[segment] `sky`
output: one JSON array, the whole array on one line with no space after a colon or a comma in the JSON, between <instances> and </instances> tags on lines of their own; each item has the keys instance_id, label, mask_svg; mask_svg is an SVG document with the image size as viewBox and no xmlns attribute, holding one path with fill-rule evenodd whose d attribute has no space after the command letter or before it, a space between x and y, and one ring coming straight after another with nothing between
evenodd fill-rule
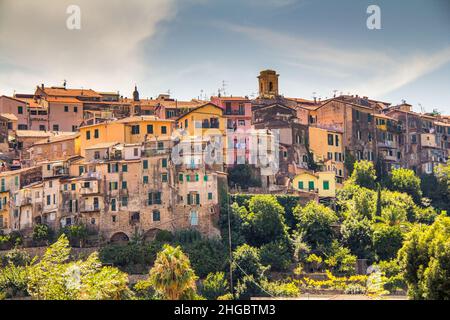
<instances>
[{"instance_id":1,"label":"sky","mask_svg":"<svg viewBox=\"0 0 450 320\"><path fill-rule=\"evenodd\" d=\"M43 83L47 86L61 85L66 79L68 87L89 88L100 91L119 91L124 96L130 97L136 83L142 98L150 98L169 91L174 98L182 100L214 95L224 88L227 95L256 97L258 88L257 77L261 70L274 69L280 74L279 87L284 96L310 99L314 96L324 99L332 96L334 92L356 94L397 104L404 100L413 105L416 111L432 112L433 108L450 115L450 0L163 0L0 0L0 94L32 93L37 85ZM367 29L367 7L375 4L380 8L381 30ZM79 30L69 30L65 24L70 15L66 12L68 5L78 5L81 11Z\"/></svg>"}]
</instances>

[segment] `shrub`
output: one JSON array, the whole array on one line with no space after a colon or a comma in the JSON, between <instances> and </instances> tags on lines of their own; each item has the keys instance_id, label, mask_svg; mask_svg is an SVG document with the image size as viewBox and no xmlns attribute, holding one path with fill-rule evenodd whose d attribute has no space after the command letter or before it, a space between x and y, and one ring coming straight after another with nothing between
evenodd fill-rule
<instances>
[{"instance_id":1,"label":"shrub","mask_svg":"<svg viewBox=\"0 0 450 320\"><path fill-rule=\"evenodd\" d=\"M33 241L38 242L47 242L52 241L53 237L53 233L51 228L47 225L43 224L38 224L34 226L32 235Z\"/></svg>"},{"instance_id":2,"label":"shrub","mask_svg":"<svg viewBox=\"0 0 450 320\"><path fill-rule=\"evenodd\" d=\"M60 232L60 235L63 234L66 236L69 241L70 245L74 247L82 247L87 239L88 235L88 231L85 225L84 225L78 224L80 225L72 225L64 227Z\"/></svg>"},{"instance_id":3,"label":"shrub","mask_svg":"<svg viewBox=\"0 0 450 320\"><path fill-rule=\"evenodd\" d=\"M236 249L233 253L233 273L234 279L242 279L247 275L251 275L253 279L258 281L264 276L264 272L269 268L262 266L259 254L258 249L245 244Z\"/></svg>"},{"instance_id":4,"label":"shrub","mask_svg":"<svg viewBox=\"0 0 450 320\"><path fill-rule=\"evenodd\" d=\"M173 235L170 231L166 230L160 230L156 233L155 240L155 241L163 243L170 243L174 240L174 236Z\"/></svg>"},{"instance_id":5,"label":"shrub","mask_svg":"<svg viewBox=\"0 0 450 320\"><path fill-rule=\"evenodd\" d=\"M216 273L210 273L202 283L200 287L200 294L204 297L209 300L215 300L222 296L223 296L229 292L228 282L223 272L218 272Z\"/></svg>"},{"instance_id":6,"label":"shrub","mask_svg":"<svg viewBox=\"0 0 450 320\"><path fill-rule=\"evenodd\" d=\"M333 274L347 276L354 275L356 271L355 268L356 264L357 257L351 254L349 249L344 247L340 246L336 240L332 246L331 253L325 261L325 264L332 270Z\"/></svg>"},{"instance_id":7,"label":"shrub","mask_svg":"<svg viewBox=\"0 0 450 320\"><path fill-rule=\"evenodd\" d=\"M306 262L308 263L310 267L312 272L316 272L321 270L323 261L323 259L315 254L311 254L306 258Z\"/></svg>"},{"instance_id":8,"label":"shrub","mask_svg":"<svg viewBox=\"0 0 450 320\"><path fill-rule=\"evenodd\" d=\"M191 230L188 229L184 230L178 230L174 232L173 237L173 242L183 244L190 243L201 240L202 236L200 232L196 230Z\"/></svg>"},{"instance_id":9,"label":"shrub","mask_svg":"<svg viewBox=\"0 0 450 320\"><path fill-rule=\"evenodd\" d=\"M268 295L261 289L259 282L260 281L256 281L253 275L247 275L238 280L235 291L236 293L237 298L241 300L248 300L253 297L259 297Z\"/></svg>"},{"instance_id":10,"label":"shrub","mask_svg":"<svg viewBox=\"0 0 450 320\"><path fill-rule=\"evenodd\" d=\"M28 295L27 288L28 278L27 269L22 266L16 266L13 264L9 264L0 270L0 293L4 293L3 294L5 298L13 298L26 296Z\"/></svg>"},{"instance_id":11,"label":"shrub","mask_svg":"<svg viewBox=\"0 0 450 320\"><path fill-rule=\"evenodd\" d=\"M6 266L11 264L15 266L24 266L28 265L31 261L31 259L29 255L25 250L16 248L12 250L11 250L6 254L2 257L2 266Z\"/></svg>"},{"instance_id":12,"label":"shrub","mask_svg":"<svg viewBox=\"0 0 450 320\"><path fill-rule=\"evenodd\" d=\"M206 277L209 273L218 272L223 270L228 260L227 251L223 243L217 240L209 239L201 239L190 243L181 244L182 249L189 257L192 267L200 278Z\"/></svg>"},{"instance_id":13,"label":"shrub","mask_svg":"<svg viewBox=\"0 0 450 320\"><path fill-rule=\"evenodd\" d=\"M374 229L373 238L373 244L374 250L378 260L389 260L395 258L399 249L402 247L403 239L403 235L401 230L399 226L380 225L376 225Z\"/></svg>"},{"instance_id":14,"label":"shrub","mask_svg":"<svg viewBox=\"0 0 450 320\"><path fill-rule=\"evenodd\" d=\"M267 293L268 293L272 296L277 297L298 297L300 294L300 290L298 286L293 282L273 282L263 281L262 286Z\"/></svg>"}]
</instances>

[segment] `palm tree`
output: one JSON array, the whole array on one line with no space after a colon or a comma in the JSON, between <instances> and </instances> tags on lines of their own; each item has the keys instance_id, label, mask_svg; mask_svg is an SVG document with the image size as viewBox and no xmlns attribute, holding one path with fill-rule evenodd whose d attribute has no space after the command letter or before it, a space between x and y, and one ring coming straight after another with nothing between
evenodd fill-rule
<instances>
[{"instance_id":1,"label":"palm tree","mask_svg":"<svg viewBox=\"0 0 450 320\"><path fill-rule=\"evenodd\" d=\"M156 291L166 300L172 300L191 299L195 297L196 291L196 283L197 277L190 264L189 258L184 254L179 246L175 248L166 244L161 252L159 252L153 268L150 270L149 279Z\"/></svg>"}]
</instances>

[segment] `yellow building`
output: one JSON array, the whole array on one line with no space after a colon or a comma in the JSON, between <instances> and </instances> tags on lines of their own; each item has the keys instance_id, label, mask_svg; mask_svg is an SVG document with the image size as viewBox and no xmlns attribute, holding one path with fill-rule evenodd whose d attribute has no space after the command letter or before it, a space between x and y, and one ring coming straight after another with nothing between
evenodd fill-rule
<instances>
[{"instance_id":1,"label":"yellow building","mask_svg":"<svg viewBox=\"0 0 450 320\"><path fill-rule=\"evenodd\" d=\"M81 154L84 158L85 154L85 148L102 143L114 142L121 143L139 143L156 140L166 140L171 138L174 121L161 119L154 116L134 116L111 122L106 122L80 127Z\"/></svg>"},{"instance_id":2,"label":"yellow building","mask_svg":"<svg viewBox=\"0 0 450 320\"><path fill-rule=\"evenodd\" d=\"M223 116L223 109L216 105L211 103L206 104L192 109L187 113L177 119L177 128L181 130L185 130L189 136L200 136L223 135L225 132L226 125L225 124L225 120Z\"/></svg>"},{"instance_id":3,"label":"yellow building","mask_svg":"<svg viewBox=\"0 0 450 320\"><path fill-rule=\"evenodd\" d=\"M18 170L16 171L9 171L0 173L0 230L4 233L9 233L12 229L10 213L11 206L10 195L11 194L20 189L20 171Z\"/></svg>"},{"instance_id":4,"label":"yellow building","mask_svg":"<svg viewBox=\"0 0 450 320\"><path fill-rule=\"evenodd\" d=\"M344 174L344 157L343 136L342 132L310 126L309 129L309 147L314 156L314 161L322 165L324 171L334 172L339 183L343 182Z\"/></svg>"},{"instance_id":5,"label":"yellow building","mask_svg":"<svg viewBox=\"0 0 450 320\"><path fill-rule=\"evenodd\" d=\"M336 180L334 172L319 172L313 173L309 172L305 172L297 175L293 180L293 189L300 191L313 192L318 193L319 197L323 198L330 197L334 198L336 195Z\"/></svg>"}]
</instances>

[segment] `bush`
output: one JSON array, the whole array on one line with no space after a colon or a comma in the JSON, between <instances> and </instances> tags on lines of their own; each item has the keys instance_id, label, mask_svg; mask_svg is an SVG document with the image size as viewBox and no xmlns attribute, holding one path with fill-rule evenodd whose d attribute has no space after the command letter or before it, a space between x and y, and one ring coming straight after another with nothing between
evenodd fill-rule
<instances>
[{"instance_id":1,"label":"bush","mask_svg":"<svg viewBox=\"0 0 450 320\"><path fill-rule=\"evenodd\" d=\"M301 294L299 287L293 282L273 282L263 281L262 286L266 292L267 291L271 296L278 297L297 297Z\"/></svg>"},{"instance_id":2,"label":"bush","mask_svg":"<svg viewBox=\"0 0 450 320\"><path fill-rule=\"evenodd\" d=\"M344 292L345 294L349 294L358 295L365 294L367 290L366 287L363 286L359 284L350 284L345 288Z\"/></svg>"},{"instance_id":3,"label":"bush","mask_svg":"<svg viewBox=\"0 0 450 320\"><path fill-rule=\"evenodd\" d=\"M158 242L153 242L149 244L139 244L135 243L121 244L110 244L100 249L99 253L99 257L103 264L109 264L120 268L120 269L129 273L146 273L155 260L158 252L162 249L162 244Z\"/></svg>"},{"instance_id":4,"label":"bush","mask_svg":"<svg viewBox=\"0 0 450 320\"><path fill-rule=\"evenodd\" d=\"M259 251L262 265L270 266L272 271L287 271L291 265L293 259L292 255L292 251L289 244L283 241L276 241L263 245Z\"/></svg>"},{"instance_id":5,"label":"bush","mask_svg":"<svg viewBox=\"0 0 450 320\"><path fill-rule=\"evenodd\" d=\"M258 249L245 244L236 249L233 253L233 279L243 279L247 275L252 276L252 279L258 281L264 277L264 272L269 268L262 266L259 254Z\"/></svg>"},{"instance_id":6,"label":"bush","mask_svg":"<svg viewBox=\"0 0 450 320\"><path fill-rule=\"evenodd\" d=\"M320 271L322 268L323 259L315 254L311 254L306 258L306 262L309 264L310 268L311 271L314 272Z\"/></svg>"},{"instance_id":7,"label":"bush","mask_svg":"<svg viewBox=\"0 0 450 320\"><path fill-rule=\"evenodd\" d=\"M174 240L174 236L173 235L170 231L166 230L160 230L156 233L155 240L155 241L163 243L170 243Z\"/></svg>"},{"instance_id":8,"label":"bush","mask_svg":"<svg viewBox=\"0 0 450 320\"><path fill-rule=\"evenodd\" d=\"M260 286L259 281L255 280L254 276L252 275L247 275L249 276L245 276L238 280L235 291L236 295L239 300L248 300L253 297L258 297L264 296L268 295L261 289L261 284Z\"/></svg>"},{"instance_id":9,"label":"bush","mask_svg":"<svg viewBox=\"0 0 450 320\"><path fill-rule=\"evenodd\" d=\"M32 237L34 242L47 242L52 241L53 237L53 233L51 228L47 225L43 224L38 224L34 226Z\"/></svg>"},{"instance_id":10,"label":"bush","mask_svg":"<svg viewBox=\"0 0 450 320\"><path fill-rule=\"evenodd\" d=\"M88 235L88 231L85 225L72 225L64 227L60 232L60 235L64 234L67 238L68 239L71 246L76 247L83 247L83 246L87 239Z\"/></svg>"},{"instance_id":11,"label":"bush","mask_svg":"<svg viewBox=\"0 0 450 320\"><path fill-rule=\"evenodd\" d=\"M15 248L3 256L1 260L3 266L6 266L11 264L15 266L24 266L28 265L31 261L31 259L29 255L26 251L21 249Z\"/></svg>"},{"instance_id":12,"label":"bush","mask_svg":"<svg viewBox=\"0 0 450 320\"><path fill-rule=\"evenodd\" d=\"M340 246L336 240L331 247L331 253L325 261L325 264L332 270L333 274L343 276L347 276L354 275L356 271L356 263L357 257L351 254L349 249L344 247Z\"/></svg>"},{"instance_id":13,"label":"bush","mask_svg":"<svg viewBox=\"0 0 450 320\"><path fill-rule=\"evenodd\" d=\"M223 272L218 272L216 273L210 273L202 283L200 287L200 294L204 297L209 300L215 300L222 296L223 296L229 292L228 282Z\"/></svg>"},{"instance_id":14,"label":"bush","mask_svg":"<svg viewBox=\"0 0 450 320\"><path fill-rule=\"evenodd\" d=\"M4 293L3 294L5 298L12 298L23 297L28 295L27 289L28 279L27 269L22 266L16 266L13 264L9 264L0 270L0 293Z\"/></svg>"},{"instance_id":15,"label":"bush","mask_svg":"<svg viewBox=\"0 0 450 320\"><path fill-rule=\"evenodd\" d=\"M366 218L358 219L352 217L348 217L344 222L341 227L341 231L342 239L343 244L350 249L353 254L362 259L372 259L373 255L372 244L372 222Z\"/></svg>"},{"instance_id":16,"label":"bush","mask_svg":"<svg viewBox=\"0 0 450 320\"><path fill-rule=\"evenodd\" d=\"M182 244L191 243L198 241L202 239L202 236L200 232L196 230L191 230L187 229L185 230L178 230L174 232L173 237L173 242Z\"/></svg>"},{"instance_id":17,"label":"bush","mask_svg":"<svg viewBox=\"0 0 450 320\"><path fill-rule=\"evenodd\" d=\"M192 267L200 278L206 277L209 273L218 272L223 270L228 260L227 252L228 252L223 243L217 240L205 239L201 239L190 243L181 244L183 250L188 256Z\"/></svg>"}]
</instances>

